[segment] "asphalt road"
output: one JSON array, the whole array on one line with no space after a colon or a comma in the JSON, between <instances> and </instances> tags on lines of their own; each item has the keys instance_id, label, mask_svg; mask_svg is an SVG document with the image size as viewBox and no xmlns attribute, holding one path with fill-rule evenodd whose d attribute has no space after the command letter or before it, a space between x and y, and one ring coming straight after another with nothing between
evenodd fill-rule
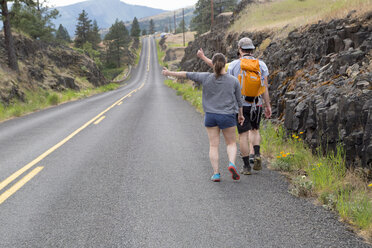
<instances>
[{"instance_id":1,"label":"asphalt road","mask_svg":"<svg viewBox=\"0 0 372 248\"><path fill-rule=\"evenodd\" d=\"M117 90L59 106L5 122L0 124L0 247L256 247L368 247L331 213L305 199L296 198L287 193L288 186L284 178L277 173L266 169L251 176L242 176L241 182L233 182L227 168L227 157L221 145L222 182L214 183L209 180L212 171L208 157L208 139L203 126L203 117L171 89L165 87L157 59L154 39L147 38L144 42L140 62L126 85ZM105 116L98 124L93 123ZM242 164L239 158L238 167Z\"/></svg>"}]
</instances>

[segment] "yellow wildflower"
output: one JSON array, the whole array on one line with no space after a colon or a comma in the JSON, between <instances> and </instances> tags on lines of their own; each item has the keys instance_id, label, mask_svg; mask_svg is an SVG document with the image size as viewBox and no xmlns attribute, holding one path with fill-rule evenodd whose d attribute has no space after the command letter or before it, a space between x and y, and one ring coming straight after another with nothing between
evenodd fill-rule
<instances>
[{"instance_id":1,"label":"yellow wildflower","mask_svg":"<svg viewBox=\"0 0 372 248\"><path fill-rule=\"evenodd\" d=\"M281 156L277 156L277 158L281 158Z\"/></svg>"},{"instance_id":2,"label":"yellow wildflower","mask_svg":"<svg viewBox=\"0 0 372 248\"><path fill-rule=\"evenodd\" d=\"M368 187L372 187L372 183L368 185Z\"/></svg>"},{"instance_id":3,"label":"yellow wildflower","mask_svg":"<svg viewBox=\"0 0 372 248\"><path fill-rule=\"evenodd\" d=\"M300 134L303 134L305 132L300 132Z\"/></svg>"},{"instance_id":4,"label":"yellow wildflower","mask_svg":"<svg viewBox=\"0 0 372 248\"><path fill-rule=\"evenodd\" d=\"M287 155L286 154L282 154L282 157L286 157Z\"/></svg>"},{"instance_id":5,"label":"yellow wildflower","mask_svg":"<svg viewBox=\"0 0 372 248\"><path fill-rule=\"evenodd\" d=\"M286 153L287 156L291 154L290 153Z\"/></svg>"},{"instance_id":6,"label":"yellow wildflower","mask_svg":"<svg viewBox=\"0 0 372 248\"><path fill-rule=\"evenodd\" d=\"M284 154L284 152L282 151L279 153Z\"/></svg>"},{"instance_id":7,"label":"yellow wildflower","mask_svg":"<svg viewBox=\"0 0 372 248\"><path fill-rule=\"evenodd\" d=\"M302 141L301 137L299 140L300 141Z\"/></svg>"},{"instance_id":8,"label":"yellow wildflower","mask_svg":"<svg viewBox=\"0 0 372 248\"><path fill-rule=\"evenodd\" d=\"M295 137L297 135L293 134L292 137Z\"/></svg>"}]
</instances>

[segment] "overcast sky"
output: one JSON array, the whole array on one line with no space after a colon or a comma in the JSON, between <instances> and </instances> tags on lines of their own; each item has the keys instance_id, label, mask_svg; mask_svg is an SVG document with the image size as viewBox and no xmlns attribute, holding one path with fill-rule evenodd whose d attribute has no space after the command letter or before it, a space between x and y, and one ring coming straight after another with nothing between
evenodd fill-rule
<instances>
[{"instance_id":1,"label":"overcast sky","mask_svg":"<svg viewBox=\"0 0 372 248\"><path fill-rule=\"evenodd\" d=\"M162 9L167 10L173 10L181 8L190 6L196 4L197 0L120 0L126 3L131 4L146 6L154 8ZM84 1L86 0L50 0L47 2L51 5L56 6L61 6L68 5ZM101 0L95 0L98 1L103 1Z\"/></svg>"}]
</instances>

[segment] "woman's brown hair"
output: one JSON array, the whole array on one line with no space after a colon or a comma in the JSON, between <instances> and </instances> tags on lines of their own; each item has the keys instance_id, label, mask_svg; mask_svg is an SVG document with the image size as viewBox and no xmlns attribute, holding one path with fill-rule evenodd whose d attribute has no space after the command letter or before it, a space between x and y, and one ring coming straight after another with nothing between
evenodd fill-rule
<instances>
[{"instance_id":1,"label":"woman's brown hair","mask_svg":"<svg viewBox=\"0 0 372 248\"><path fill-rule=\"evenodd\" d=\"M225 67L226 63L226 59L224 55L221 53L217 53L213 56L212 60L214 72L216 74L216 78L217 77L221 76L221 70Z\"/></svg>"}]
</instances>

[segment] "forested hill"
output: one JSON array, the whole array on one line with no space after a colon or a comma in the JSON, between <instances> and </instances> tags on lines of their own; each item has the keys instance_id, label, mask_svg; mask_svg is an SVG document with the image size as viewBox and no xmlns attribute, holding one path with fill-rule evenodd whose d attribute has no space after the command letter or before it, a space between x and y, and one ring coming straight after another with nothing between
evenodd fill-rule
<instances>
[{"instance_id":1,"label":"forested hill","mask_svg":"<svg viewBox=\"0 0 372 248\"><path fill-rule=\"evenodd\" d=\"M104 29L110 27L114 23L116 19L123 21L132 21L134 17L141 18L145 17L152 16L165 12L165 10L157 9L152 8L143 6L127 4L119 0L103 0L99 1L93 0L89 0L75 4L56 8L60 12L60 17L53 21L57 27L61 24L66 28L70 35L70 36L74 35L77 19L82 10L86 11L92 20L96 20L99 27Z\"/></svg>"}]
</instances>

